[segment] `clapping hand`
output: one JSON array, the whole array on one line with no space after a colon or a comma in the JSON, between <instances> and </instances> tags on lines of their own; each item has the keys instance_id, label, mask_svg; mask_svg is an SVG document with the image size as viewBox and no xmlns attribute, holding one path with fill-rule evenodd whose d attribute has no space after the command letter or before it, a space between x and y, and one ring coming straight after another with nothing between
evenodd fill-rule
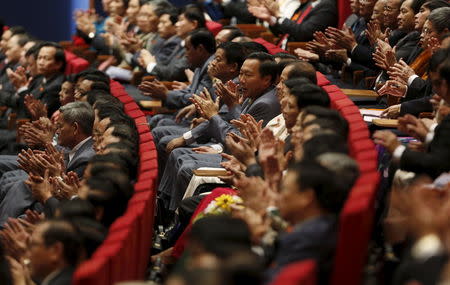
<instances>
[{"instance_id":1,"label":"clapping hand","mask_svg":"<svg viewBox=\"0 0 450 285\"><path fill-rule=\"evenodd\" d=\"M232 81L227 81L226 85L220 82L216 83L214 87L215 87L215 92L216 94L221 100L230 109L236 105L240 104L240 100L238 91L238 85L236 84Z\"/></svg>"},{"instance_id":2,"label":"clapping hand","mask_svg":"<svg viewBox=\"0 0 450 285\"><path fill-rule=\"evenodd\" d=\"M393 132L385 130L381 130L383 131L376 131L373 136L374 142L384 147L385 147L388 152L393 153L398 146L400 146L400 142L399 142L397 137Z\"/></svg>"},{"instance_id":3,"label":"clapping hand","mask_svg":"<svg viewBox=\"0 0 450 285\"><path fill-rule=\"evenodd\" d=\"M41 117L47 117L47 106L41 101L37 99L36 99L31 95L26 95L24 98L24 103L27 110L30 113L32 120L37 120Z\"/></svg>"},{"instance_id":4,"label":"clapping hand","mask_svg":"<svg viewBox=\"0 0 450 285\"><path fill-rule=\"evenodd\" d=\"M230 132L226 137L226 144L227 148L236 159L240 162L246 166L256 163L256 159L255 152L256 149L249 144L249 140Z\"/></svg>"},{"instance_id":5,"label":"clapping hand","mask_svg":"<svg viewBox=\"0 0 450 285\"><path fill-rule=\"evenodd\" d=\"M331 44L338 46L345 49L349 52L354 48L357 44L355 36L351 30L344 25L343 30L340 30L336 28L332 27L327 28L326 30L326 34L330 39Z\"/></svg>"},{"instance_id":6,"label":"clapping hand","mask_svg":"<svg viewBox=\"0 0 450 285\"><path fill-rule=\"evenodd\" d=\"M162 99L162 100L166 99L168 91L169 91L165 85L157 80L153 80L155 81L143 81L138 87L141 92L146 96L149 96L156 99Z\"/></svg>"},{"instance_id":7,"label":"clapping hand","mask_svg":"<svg viewBox=\"0 0 450 285\"><path fill-rule=\"evenodd\" d=\"M145 68L151 63L156 63L156 58L146 49L141 49L138 61L141 66L141 67Z\"/></svg>"},{"instance_id":8,"label":"clapping hand","mask_svg":"<svg viewBox=\"0 0 450 285\"><path fill-rule=\"evenodd\" d=\"M398 61L400 62L394 64L388 72L389 75L391 79L399 79L405 82L408 82L408 80L411 76L415 75L415 71L407 64L402 60Z\"/></svg>"},{"instance_id":9,"label":"clapping hand","mask_svg":"<svg viewBox=\"0 0 450 285\"><path fill-rule=\"evenodd\" d=\"M407 89L406 85L396 80L389 80L385 82L385 84L378 90L378 94L381 96L385 95L389 95L397 97L401 97L405 96Z\"/></svg>"},{"instance_id":10,"label":"clapping hand","mask_svg":"<svg viewBox=\"0 0 450 285\"><path fill-rule=\"evenodd\" d=\"M197 95L193 95L192 100L192 101L196 107L198 112L204 118L208 120L209 120L214 116L218 114L219 108L219 102L220 98L217 96L216 100L214 102L213 100L210 93L209 92L205 87L201 94L201 96Z\"/></svg>"},{"instance_id":11,"label":"clapping hand","mask_svg":"<svg viewBox=\"0 0 450 285\"><path fill-rule=\"evenodd\" d=\"M9 79L11 83L15 88L17 90L21 88L22 87L27 87L29 83L32 79L27 77L25 68L21 66L20 66L14 71L12 71L9 67L6 71Z\"/></svg>"}]
</instances>

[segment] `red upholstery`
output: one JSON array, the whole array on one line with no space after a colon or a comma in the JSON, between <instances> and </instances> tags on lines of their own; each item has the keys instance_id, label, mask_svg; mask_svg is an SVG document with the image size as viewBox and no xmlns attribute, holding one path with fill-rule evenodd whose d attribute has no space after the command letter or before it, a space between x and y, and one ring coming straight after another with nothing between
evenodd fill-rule
<instances>
[{"instance_id":1,"label":"red upholstery","mask_svg":"<svg viewBox=\"0 0 450 285\"><path fill-rule=\"evenodd\" d=\"M206 27L215 37L222 29L223 25L217 22L213 21L206 21Z\"/></svg>"},{"instance_id":2,"label":"red upholstery","mask_svg":"<svg viewBox=\"0 0 450 285\"><path fill-rule=\"evenodd\" d=\"M316 266L315 261L311 260L306 260L299 262L293 263L285 267L276 277L270 284L271 285L299 284L306 285L312 285L316 284L317 275L316 272Z\"/></svg>"},{"instance_id":3,"label":"red upholstery","mask_svg":"<svg viewBox=\"0 0 450 285\"><path fill-rule=\"evenodd\" d=\"M287 53L287 51L278 47L272 43L271 43L267 41L262 38L256 38L252 41L263 45L267 49L270 54L274 55L278 53Z\"/></svg>"},{"instance_id":4,"label":"red upholstery","mask_svg":"<svg viewBox=\"0 0 450 285\"><path fill-rule=\"evenodd\" d=\"M80 285L86 284L91 285L115 284L117 282L127 280L143 280L150 256L153 222L156 194L156 181L158 174L156 148L145 117L131 97L127 95L122 85L111 80L111 93L124 103L125 112L135 120L140 136L139 152L141 156L138 178L134 186L135 192L129 202L128 207L124 215L116 220L111 226L107 238L88 261L82 263L75 273L73 279L73 284Z\"/></svg>"},{"instance_id":5,"label":"red upholstery","mask_svg":"<svg viewBox=\"0 0 450 285\"><path fill-rule=\"evenodd\" d=\"M322 73L318 72L316 72L317 81L317 85L319 86L323 86L331 84L330 83L330 82Z\"/></svg>"},{"instance_id":6,"label":"red upholstery","mask_svg":"<svg viewBox=\"0 0 450 285\"><path fill-rule=\"evenodd\" d=\"M89 67L89 62L86 60L82 58L77 57L76 55L69 51L65 50L66 63L65 74L67 75L81 72Z\"/></svg>"}]
</instances>

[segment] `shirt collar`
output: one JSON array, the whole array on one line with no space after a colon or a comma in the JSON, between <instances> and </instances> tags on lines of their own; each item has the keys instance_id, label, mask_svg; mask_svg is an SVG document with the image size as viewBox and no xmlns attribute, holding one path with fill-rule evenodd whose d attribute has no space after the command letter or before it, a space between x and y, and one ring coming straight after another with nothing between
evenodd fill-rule
<instances>
[{"instance_id":1,"label":"shirt collar","mask_svg":"<svg viewBox=\"0 0 450 285\"><path fill-rule=\"evenodd\" d=\"M56 270L51 273L42 281L41 285L48 285L50 281L60 273L62 272L62 269L58 270Z\"/></svg>"},{"instance_id":2,"label":"shirt collar","mask_svg":"<svg viewBox=\"0 0 450 285\"><path fill-rule=\"evenodd\" d=\"M69 151L68 156L69 154L69 163L72 160L76 152L80 149L82 145L88 141L91 137L90 135L89 137L88 137L82 141L77 144L73 149Z\"/></svg>"}]
</instances>

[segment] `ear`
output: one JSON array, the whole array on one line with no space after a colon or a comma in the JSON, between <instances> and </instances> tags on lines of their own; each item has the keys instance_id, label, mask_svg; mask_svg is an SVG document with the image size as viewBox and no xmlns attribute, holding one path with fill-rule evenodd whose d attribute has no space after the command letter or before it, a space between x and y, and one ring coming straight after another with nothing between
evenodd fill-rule
<instances>
[{"instance_id":1,"label":"ear","mask_svg":"<svg viewBox=\"0 0 450 285\"><path fill-rule=\"evenodd\" d=\"M192 22L195 27L195 29L198 29L199 25L197 20L193 20Z\"/></svg>"},{"instance_id":2,"label":"ear","mask_svg":"<svg viewBox=\"0 0 450 285\"><path fill-rule=\"evenodd\" d=\"M51 250L49 250L50 258L58 261L64 258L64 245L61 243L63 242L56 242L48 248Z\"/></svg>"},{"instance_id":3,"label":"ear","mask_svg":"<svg viewBox=\"0 0 450 285\"><path fill-rule=\"evenodd\" d=\"M74 134L77 133L81 132L80 131L80 128L78 123L76 122L73 124L74 128Z\"/></svg>"},{"instance_id":4,"label":"ear","mask_svg":"<svg viewBox=\"0 0 450 285\"><path fill-rule=\"evenodd\" d=\"M303 207L307 207L315 203L315 193L313 189L306 189L301 191L301 200Z\"/></svg>"},{"instance_id":5,"label":"ear","mask_svg":"<svg viewBox=\"0 0 450 285\"><path fill-rule=\"evenodd\" d=\"M231 66L231 71L232 73L237 72L239 72L238 64L237 63L233 63Z\"/></svg>"}]
</instances>

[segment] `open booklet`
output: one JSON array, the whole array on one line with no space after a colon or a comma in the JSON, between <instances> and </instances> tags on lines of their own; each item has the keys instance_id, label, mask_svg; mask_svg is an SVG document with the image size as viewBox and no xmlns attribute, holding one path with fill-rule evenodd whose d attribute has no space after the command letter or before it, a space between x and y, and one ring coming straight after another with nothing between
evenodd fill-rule
<instances>
[{"instance_id":1,"label":"open booklet","mask_svg":"<svg viewBox=\"0 0 450 285\"><path fill-rule=\"evenodd\" d=\"M374 118L375 119L379 119L381 115L381 113L385 110L383 109L360 109L360 112L365 122L372 122Z\"/></svg>"}]
</instances>

